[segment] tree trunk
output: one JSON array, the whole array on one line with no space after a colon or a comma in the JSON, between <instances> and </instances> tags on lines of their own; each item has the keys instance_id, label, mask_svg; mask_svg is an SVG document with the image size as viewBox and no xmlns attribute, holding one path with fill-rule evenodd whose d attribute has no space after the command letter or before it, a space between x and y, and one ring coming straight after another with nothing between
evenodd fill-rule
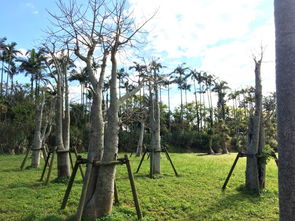
<instances>
[{"instance_id":1,"label":"tree trunk","mask_svg":"<svg viewBox=\"0 0 295 221\"><path fill-rule=\"evenodd\" d=\"M91 163L94 159L99 161L104 160L103 157L104 153L109 150L104 149L104 132L105 132L103 116L103 109L102 104L103 96L102 92L104 81L104 77L108 53L109 52L105 51L102 62L100 75L99 77L99 81L96 80L94 73L92 69L92 58L89 58L87 64L87 70L89 74L92 87L94 92L93 95L93 99L91 109L91 128L89 145L88 150L88 159ZM83 213L83 217L92 218L97 218L105 215L112 210L109 207L109 202L113 200L108 198L109 196L104 196L104 191L106 194L110 194L108 190L104 187L104 182L110 178L112 174L106 174L104 169L108 167L94 167L92 173L86 197L86 203L84 207ZM92 171L88 170L89 166L86 171L86 175ZM105 206L103 203L106 199L107 199Z\"/></svg>"},{"instance_id":2,"label":"tree trunk","mask_svg":"<svg viewBox=\"0 0 295 221\"><path fill-rule=\"evenodd\" d=\"M295 8L295 2L291 0L275 0L275 17L276 39L276 77L277 99L278 140L279 162L279 196L280 218L281 221L290 220L294 220L295 216L295 209L294 205L295 201L295 188L294 190L295 182L295 150L294 146L295 140L295 100L294 96L295 86Z\"/></svg>"},{"instance_id":3,"label":"tree trunk","mask_svg":"<svg viewBox=\"0 0 295 221\"><path fill-rule=\"evenodd\" d=\"M259 187L260 189L264 189L265 188L265 184L266 168L266 164L265 159L261 158L259 159L258 160L258 173ZM258 155L262 155L265 145L265 135L264 124L263 115L261 115L260 126L259 138Z\"/></svg>"},{"instance_id":4,"label":"tree trunk","mask_svg":"<svg viewBox=\"0 0 295 221\"><path fill-rule=\"evenodd\" d=\"M247 156L246 173L246 188L250 190L260 191L259 190L258 171L257 158L256 156L258 148L259 138L259 118L256 117L258 116L250 116L250 118L248 128L248 138L247 153L252 155L251 156Z\"/></svg>"},{"instance_id":5,"label":"tree trunk","mask_svg":"<svg viewBox=\"0 0 295 221\"><path fill-rule=\"evenodd\" d=\"M65 150L70 150L70 116L69 99L69 89L67 75L67 69L65 66L63 73L64 71L64 94L65 102L64 100L65 110L63 123L63 139Z\"/></svg>"},{"instance_id":6,"label":"tree trunk","mask_svg":"<svg viewBox=\"0 0 295 221\"><path fill-rule=\"evenodd\" d=\"M3 94L3 80L4 66L4 61L2 61L2 65L1 76L0 92L1 98Z\"/></svg>"},{"instance_id":7,"label":"tree trunk","mask_svg":"<svg viewBox=\"0 0 295 221\"><path fill-rule=\"evenodd\" d=\"M58 152L57 156L57 160L58 178L62 179L70 177L70 166L69 153L67 152L59 152L62 151L66 151L63 140L63 104L62 83L62 77L60 71L57 71L58 75L57 89L56 108L56 144Z\"/></svg>"},{"instance_id":8,"label":"tree trunk","mask_svg":"<svg viewBox=\"0 0 295 221\"><path fill-rule=\"evenodd\" d=\"M161 147L160 126L160 110L158 92L158 88L157 81L158 79L155 72L154 74L153 85L153 89L154 97L150 90L150 104L151 102L150 109L150 118L151 138L151 145L152 154L150 158L150 174L160 174L161 172L160 166L161 154Z\"/></svg>"},{"instance_id":9,"label":"tree trunk","mask_svg":"<svg viewBox=\"0 0 295 221\"><path fill-rule=\"evenodd\" d=\"M145 127L145 123L144 121L140 121L140 128L139 137L136 153L136 157L140 157L142 153L143 146L144 132Z\"/></svg>"},{"instance_id":10,"label":"tree trunk","mask_svg":"<svg viewBox=\"0 0 295 221\"><path fill-rule=\"evenodd\" d=\"M247 149L248 156L247 156L246 179L246 188L250 190L258 191L262 188L259 184L259 169L260 171L264 165L258 165L258 160L256 155L260 153L258 151L260 145L260 151L262 151L264 147L264 141L259 139L265 136L260 134L263 129L262 114L262 96L261 73L261 65L263 52L261 50L261 56L258 60L254 59L255 63L255 110L254 117L250 117L249 132L248 138L249 137Z\"/></svg>"},{"instance_id":11,"label":"tree trunk","mask_svg":"<svg viewBox=\"0 0 295 221\"><path fill-rule=\"evenodd\" d=\"M171 128L171 112L170 97L170 84L168 81L168 125L169 131Z\"/></svg>"},{"instance_id":12,"label":"tree trunk","mask_svg":"<svg viewBox=\"0 0 295 221\"><path fill-rule=\"evenodd\" d=\"M32 168L36 168L39 166L40 162L40 156L41 150L33 150L36 149L40 149L42 146L42 139L41 134L42 122L44 105L45 101L45 97L43 95L37 106L37 110L35 118L35 127L33 140L32 149L32 157L31 166Z\"/></svg>"},{"instance_id":13,"label":"tree trunk","mask_svg":"<svg viewBox=\"0 0 295 221\"><path fill-rule=\"evenodd\" d=\"M119 108L117 96L117 71L116 48L112 50L111 57L112 67L110 85L110 106L108 110L107 117L108 122L106 128L104 139L104 150L102 158L102 162L109 162L117 159L117 155L118 149L118 135L119 123L118 112ZM96 218L104 216L112 212L114 188L114 184L116 169L115 165L109 165L107 166L102 166L98 168L98 176L95 191L91 200L88 204L92 207L85 208L84 212L84 216L91 218Z\"/></svg>"},{"instance_id":14,"label":"tree trunk","mask_svg":"<svg viewBox=\"0 0 295 221\"><path fill-rule=\"evenodd\" d=\"M195 105L196 110L197 126L197 130L199 133L200 129L200 120L199 111L199 107L197 97L196 83L195 81L197 80L193 79L194 85L194 91L195 103L196 107Z\"/></svg>"}]
</instances>

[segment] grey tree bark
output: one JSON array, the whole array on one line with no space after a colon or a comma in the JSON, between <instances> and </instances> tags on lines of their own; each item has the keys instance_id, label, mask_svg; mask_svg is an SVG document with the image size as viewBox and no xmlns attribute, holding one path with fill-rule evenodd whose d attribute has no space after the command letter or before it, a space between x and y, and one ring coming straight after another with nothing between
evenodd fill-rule
<instances>
[{"instance_id":1,"label":"grey tree bark","mask_svg":"<svg viewBox=\"0 0 295 221\"><path fill-rule=\"evenodd\" d=\"M59 70L57 70L57 87L56 108L56 138L56 142L57 150L60 151L67 151L67 150L64 145L63 138L63 96L64 98L62 91L63 84L62 77L62 72ZM70 177L70 166L69 153L67 152L58 152L57 157L58 178L66 178ZM59 65L61 64L56 64L56 69L60 69Z\"/></svg>"},{"instance_id":2,"label":"grey tree bark","mask_svg":"<svg viewBox=\"0 0 295 221\"><path fill-rule=\"evenodd\" d=\"M37 105L37 110L35 118L35 125L33 141L32 146L32 157L31 166L32 168L36 168L39 166L40 162L40 156L41 152L40 148L42 147L42 139L41 132L42 126L43 112L45 101L45 96L43 95L42 94L38 104Z\"/></svg>"},{"instance_id":3,"label":"grey tree bark","mask_svg":"<svg viewBox=\"0 0 295 221\"><path fill-rule=\"evenodd\" d=\"M264 133L262 111L262 95L261 72L261 65L263 57L263 51L261 48L261 54L259 60L254 57L255 67L255 110L254 115L250 116L250 119L248 131L248 137L247 154L250 154L247 156L246 177L246 188L250 190L258 191L264 187L264 180L260 180L266 177L262 174L265 173L265 166L262 159L258 159L257 156L261 154L263 150L264 146Z\"/></svg>"},{"instance_id":4,"label":"grey tree bark","mask_svg":"<svg viewBox=\"0 0 295 221\"><path fill-rule=\"evenodd\" d=\"M157 65L153 60L150 65L151 66L152 74L152 81L150 87L150 95L149 116L150 128L151 134L151 138L150 149L152 150L150 160L150 174L160 174L161 172L161 168L160 164L161 158L161 146L160 125L160 109L158 92L158 80Z\"/></svg>"},{"instance_id":5,"label":"grey tree bark","mask_svg":"<svg viewBox=\"0 0 295 221\"><path fill-rule=\"evenodd\" d=\"M294 95L295 87L295 9L295 2L291 0L274 0L275 14L275 24L276 46L276 78L277 100L278 141L279 163L279 196L280 220L284 221L295 220L295 188L294 190L295 182L295 150L294 146L295 142L295 99Z\"/></svg>"},{"instance_id":6,"label":"grey tree bark","mask_svg":"<svg viewBox=\"0 0 295 221\"><path fill-rule=\"evenodd\" d=\"M140 125L139 138L136 151L136 157L140 157L142 153L143 145L144 134L145 124L144 120L142 120L141 122L140 120Z\"/></svg>"}]
</instances>

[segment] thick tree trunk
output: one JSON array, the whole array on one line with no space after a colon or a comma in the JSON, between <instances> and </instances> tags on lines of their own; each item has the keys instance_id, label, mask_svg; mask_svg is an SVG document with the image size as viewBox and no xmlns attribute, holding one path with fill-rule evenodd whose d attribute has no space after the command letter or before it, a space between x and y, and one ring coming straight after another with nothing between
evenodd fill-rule
<instances>
[{"instance_id":1,"label":"thick tree trunk","mask_svg":"<svg viewBox=\"0 0 295 221\"><path fill-rule=\"evenodd\" d=\"M144 132L145 127L145 123L144 121L140 121L140 125L139 138L137 146L136 155L136 157L140 157L142 153L143 146Z\"/></svg>"},{"instance_id":2,"label":"thick tree trunk","mask_svg":"<svg viewBox=\"0 0 295 221\"><path fill-rule=\"evenodd\" d=\"M153 89L154 97L151 91L150 92L150 118L151 138L151 142L150 146L152 151L151 153L152 155L150 158L150 174L160 174L161 172L160 162L161 158L161 146L160 125L160 109L158 97L158 86L156 73L154 73L153 85Z\"/></svg>"},{"instance_id":3,"label":"thick tree trunk","mask_svg":"<svg viewBox=\"0 0 295 221\"><path fill-rule=\"evenodd\" d=\"M279 196L280 216L280 220L284 221L286 220L290 221L295 219L295 188L294 190L295 182L295 150L294 146L295 142L295 93L294 95L295 87L295 6L295 2L292 0L275 0L275 17L276 39L276 77L277 99L278 139L279 163Z\"/></svg>"},{"instance_id":4,"label":"thick tree trunk","mask_svg":"<svg viewBox=\"0 0 295 221\"><path fill-rule=\"evenodd\" d=\"M110 85L110 106L107 114L107 118L108 122L106 128L106 136L104 136L104 150L102 158L102 162L108 162L116 160L117 156L118 148L118 137L119 121L118 114L119 108L117 96L117 67L116 54L117 50L115 47L112 51L111 56L112 67ZM116 169L117 168L113 165L99 167L98 176L95 190L89 206L91 205L93 207L90 209L85 208L84 212L84 216L87 217L96 218L104 216L112 212L114 188L114 184Z\"/></svg>"},{"instance_id":5,"label":"thick tree trunk","mask_svg":"<svg viewBox=\"0 0 295 221\"><path fill-rule=\"evenodd\" d=\"M93 95L91 110L90 133L89 139L88 154L88 161L91 162L95 160L101 161L104 147L104 124L102 106L102 87L98 87ZM90 181L86 198L86 203L84 209L83 216L88 217L94 218L98 217L97 214L96 189L99 188L99 184L97 183L99 171L99 167L94 167L92 173ZM87 168L85 177L90 172Z\"/></svg>"},{"instance_id":6,"label":"thick tree trunk","mask_svg":"<svg viewBox=\"0 0 295 221\"><path fill-rule=\"evenodd\" d=\"M88 159L90 163L94 160L112 161L117 156L113 155L112 159L108 159L108 157L113 154L107 154L111 151L110 148L111 144L105 145L104 142L107 144L104 139L104 127L102 103L103 98L102 91L103 87L106 64L108 53L109 52L105 51L101 67L101 70L98 83L95 77L92 68L92 58L88 58L87 65L87 70L89 74L94 93L92 105L91 110L91 128L89 145L88 150ZM83 217L92 218L97 218L105 215L111 212L112 206L113 187L115 171L113 166L107 167L93 167L92 173L86 197L86 203L84 207L83 213ZM86 175L91 172L88 167L86 171ZM116 73L114 74L112 70L112 76L114 75L116 79ZM113 138L109 133L109 140ZM111 123L111 118L107 125ZM103 150L106 145L105 151ZM109 169L111 168L111 174ZM112 83L116 83L116 81ZM108 125L106 128L108 129ZM118 133L117 138L118 140Z\"/></svg>"},{"instance_id":7,"label":"thick tree trunk","mask_svg":"<svg viewBox=\"0 0 295 221\"><path fill-rule=\"evenodd\" d=\"M62 77L60 72L58 71L57 93L56 114L56 144L58 152L57 156L57 160L58 178L61 179L70 177L70 166L69 153L67 152L59 152L62 151L66 151L63 141L63 104L62 83Z\"/></svg>"},{"instance_id":8,"label":"thick tree trunk","mask_svg":"<svg viewBox=\"0 0 295 221\"><path fill-rule=\"evenodd\" d=\"M247 153L252 155L247 156L246 173L246 188L250 190L260 191L259 190L258 169L258 163L256 155L258 150L259 138L259 124L260 126L259 118L256 117L258 116L251 116L250 119L248 127L248 138Z\"/></svg>"},{"instance_id":9,"label":"thick tree trunk","mask_svg":"<svg viewBox=\"0 0 295 221\"><path fill-rule=\"evenodd\" d=\"M258 160L258 173L259 187L260 189L264 189L265 188L265 184L266 168L266 164L265 159L261 158L259 159ZM258 155L262 155L265 145L265 135L264 124L263 115L261 115L260 126L259 138Z\"/></svg>"},{"instance_id":10,"label":"thick tree trunk","mask_svg":"<svg viewBox=\"0 0 295 221\"><path fill-rule=\"evenodd\" d=\"M42 124L43 112L44 106L45 100L44 102L45 97L43 95L37 106L37 110L35 118L35 127L33 140L32 149L32 159L31 166L32 168L36 168L39 166L40 162L40 156L41 150L37 150L40 149L42 146L42 139L41 134Z\"/></svg>"},{"instance_id":11,"label":"thick tree trunk","mask_svg":"<svg viewBox=\"0 0 295 221\"><path fill-rule=\"evenodd\" d=\"M259 149L262 153L264 146L264 140L259 140L264 137L263 129L262 114L262 96L261 73L261 65L263 53L261 50L261 56L258 60L254 59L255 63L255 113L253 118L251 118L249 128L249 142L247 148L247 152L249 155L247 156L246 179L246 188L250 190L258 191L263 187L259 185L259 171L263 170L263 164L261 160L260 161L261 164L258 164L257 154L259 154ZM262 185L265 182L261 180ZM261 131L263 134L260 134Z\"/></svg>"},{"instance_id":12,"label":"thick tree trunk","mask_svg":"<svg viewBox=\"0 0 295 221\"><path fill-rule=\"evenodd\" d=\"M160 127L160 116L159 103L154 100L154 109L155 107L154 114L154 119L152 120L151 129L151 148L153 156L154 157L150 157L151 163L150 161L151 168L150 168L153 172L153 174L160 174L161 172L160 162L161 158L161 146Z\"/></svg>"}]
</instances>

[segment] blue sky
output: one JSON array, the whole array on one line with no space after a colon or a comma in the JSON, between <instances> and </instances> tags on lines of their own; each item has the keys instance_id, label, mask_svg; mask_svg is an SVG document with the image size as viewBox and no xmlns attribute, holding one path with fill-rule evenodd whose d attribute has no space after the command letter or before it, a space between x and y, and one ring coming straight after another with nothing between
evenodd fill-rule
<instances>
[{"instance_id":1,"label":"blue sky","mask_svg":"<svg viewBox=\"0 0 295 221\"><path fill-rule=\"evenodd\" d=\"M261 44L266 47L262 69L263 84L265 93L274 90L275 81L274 74L274 36L273 13L273 2L268 0L229 0L225 1L215 0L185 0L181 1L175 0L129 0L130 5L134 9L135 17L138 22L150 16L155 10L159 9L156 16L145 28L148 33L147 37L148 43L142 47L147 58L158 57L163 64L168 67L164 72L168 72L184 62L191 67L211 73L228 82L233 89L254 84L254 69L252 55L256 53ZM46 10L56 11L55 0L0 0L1 4L0 23L0 37L7 37L9 42L14 41L18 43L18 47L26 50L38 45L38 41L45 35L42 31L49 25L49 16ZM126 61L123 66L129 66Z\"/></svg>"}]
</instances>

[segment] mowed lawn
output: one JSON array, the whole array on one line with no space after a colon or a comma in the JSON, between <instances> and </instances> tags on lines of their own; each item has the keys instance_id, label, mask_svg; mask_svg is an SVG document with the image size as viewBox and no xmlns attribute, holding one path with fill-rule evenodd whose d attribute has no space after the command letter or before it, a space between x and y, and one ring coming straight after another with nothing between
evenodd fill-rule
<instances>
[{"instance_id":1,"label":"mowed lawn","mask_svg":"<svg viewBox=\"0 0 295 221\"><path fill-rule=\"evenodd\" d=\"M152 179L148 178L149 168L149 161L145 160L139 173L134 175L139 198L145 220L229 220L278 220L278 202L277 167L274 161L270 160L267 167L266 189L259 195L245 191L243 187L245 176L245 158L240 158L226 190L222 193L221 188L237 153L226 155L206 155L193 153L189 154L178 154L172 153L171 157L180 176L176 178L169 162L163 153L162 158L162 174ZM82 186L82 179L79 171L66 209L60 211L60 206L67 184L53 182L56 177L56 168L52 173L51 182L46 186L39 182L44 162L42 162L40 169L26 169L21 172L19 168L24 155L0 155L0 220L6 221L21 220L42 220L46 221L73 220L73 216L77 208ZM117 186L119 194L120 206L114 206L113 214L100 220L110 220L124 221L137 220L136 212L133 203L126 167L119 164L117 168ZM139 158L131 157L131 162L134 173L139 163Z\"/></svg>"}]
</instances>

